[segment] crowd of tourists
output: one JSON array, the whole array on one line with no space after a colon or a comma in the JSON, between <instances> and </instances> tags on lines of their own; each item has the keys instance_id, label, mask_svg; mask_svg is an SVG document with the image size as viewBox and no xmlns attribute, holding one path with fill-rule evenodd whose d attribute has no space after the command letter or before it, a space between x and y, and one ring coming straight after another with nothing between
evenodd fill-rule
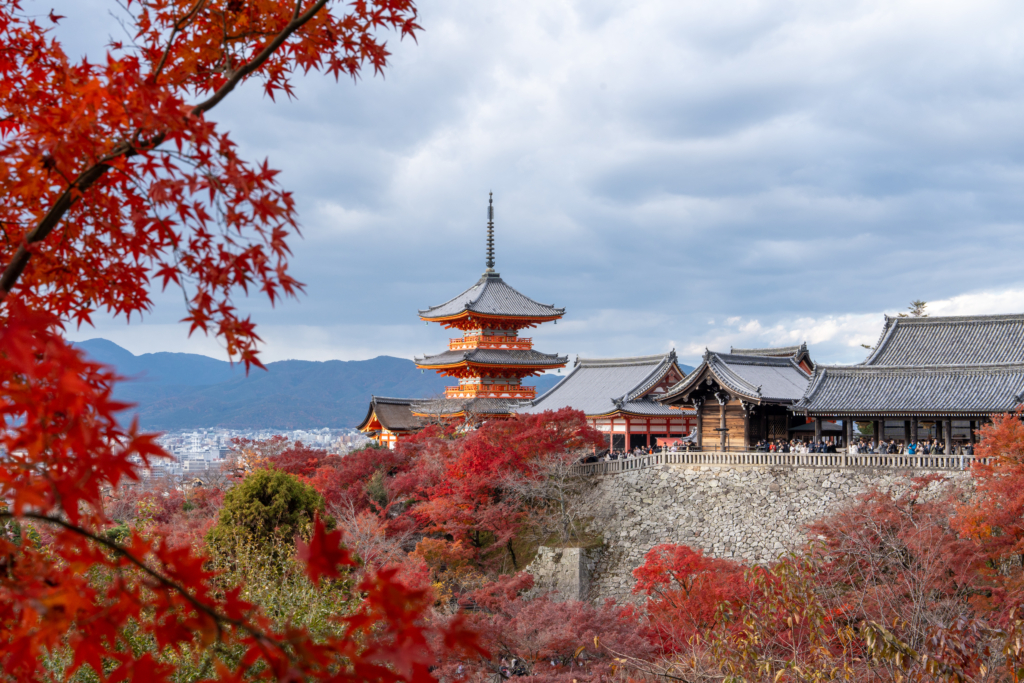
<instances>
[{"instance_id":1,"label":"crowd of tourists","mask_svg":"<svg viewBox=\"0 0 1024 683\"><path fill-rule=\"evenodd\" d=\"M848 447L838 446L836 440L809 441L795 440L761 440L751 450L757 452L784 453L832 453L921 455L944 454L945 444L939 440L928 440L906 444L893 440L880 440L876 445L870 439L859 439ZM595 453L581 460L585 463L607 461L624 460L660 452L678 452L699 449L693 443L674 443L666 447L638 447L631 450L615 449ZM951 447L951 455L974 455L973 444L965 442L954 442Z\"/></svg>"},{"instance_id":2,"label":"crowd of tourists","mask_svg":"<svg viewBox=\"0 0 1024 683\"><path fill-rule=\"evenodd\" d=\"M887 441L881 440L876 446L869 440L862 439L852 443L848 451L852 454L895 454L918 455L945 454L945 444L939 440L928 440L921 442L913 442L906 444L892 440ZM973 445L965 442L954 442L951 447L951 455L973 455Z\"/></svg>"}]
</instances>

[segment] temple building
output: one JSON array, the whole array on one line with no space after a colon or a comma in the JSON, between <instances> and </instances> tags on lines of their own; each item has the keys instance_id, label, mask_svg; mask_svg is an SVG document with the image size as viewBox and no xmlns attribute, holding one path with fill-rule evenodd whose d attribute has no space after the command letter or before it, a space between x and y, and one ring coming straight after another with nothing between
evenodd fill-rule
<instances>
[{"instance_id":1,"label":"temple building","mask_svg":"<svg viewBox=\"0 0 1024 683\"><path fill-rule=\"evenodd\" d=\"M422 399L391 398L372 396L367 415L356 428L381 445L393 449L397 443L399 437L416 432L424 426L423 420L412 414L412 407L426 400Z\"/></svg>"},{"instance_id":2,"label":"temple building","mask_svg":"<svg viewBox=\"0 0 1024 683\"><path fill-rule=\"evenodd\" d=\"M628 358L598 359L578 358L571 372L560 382L542 396L521 407L519 413L535 413L569 407L584 412L592 426L607 435L609 449L630 450L640 447L662 445L688 435L695 426L695 412L670 408L653 400L683 379L685 373L677 363L676 355L673 351L667 354Z\"/></svg>"},{"instance_id":3,"label":"temple building","mask_svg":"<svg viewBox=\"0 0 1024 683\"><path fill-rule=\"evenodd\" d=\"M795 414L812 418L819 425L822 419L844 419L849 434L854 422L873 422L873 434L915 443L924 438L936 438L944 442L948 454L954 438L973 442L977 425L994 414L1009 412L1024 401L1024 315L943 317L887 317L879 341L868 358L857 366L817 366L804 396L791 407Z\"/></svg>"},{"instance_id":4,"label":"temple building","mask_svg":"<svg viewBox=\"0 0 1024 683\"><path fill-rule=\"evenodd\" d=\"M695 444L703 450L747 451L761 439L788 440L791 425L789 407L804 397L814 367L805 344L798 347L748 350L733 349L731 354L705 351L701 364L685 378L656 399L662 405L694 409L696 420Z\"/></svg>"}]
</instances>

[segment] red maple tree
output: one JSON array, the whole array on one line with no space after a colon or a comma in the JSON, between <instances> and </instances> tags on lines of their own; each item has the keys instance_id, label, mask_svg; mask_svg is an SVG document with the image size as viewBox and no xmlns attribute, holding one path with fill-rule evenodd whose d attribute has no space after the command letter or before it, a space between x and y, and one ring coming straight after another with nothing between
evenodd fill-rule
<instances>
[{"instance_id":1,"label":"red maple tree","mask_svg":"<svg viewBox=\"0 0 1024 683\"><path fill-rule=\"evenodd\" d=\"M157 534L132 533L121 544L105 537L104 492L139 477L139 468L166 455L150 435L120 424L114 415L128 406L111 398L116 374L73 349L63 337L64 324L88 324L97 309L130 319L150 308L152 287L173 284L185 290L190 330L217 334L233 359L259 367L255 326L235 309L233 296L256 290L274 302L302 289L288 270L288 237L298 231L294 199L276 183L274 169L242 159L229 136L205 116L240 84L258 78L268 96L291 95L294 73L314 71L356 77L365 67L380 72L388 56L382 31L413 37L418 28L412 0L361 0L349 5L322 0L127 0L125 22L134 32L130 46L114 44L103 61L71 61L49 29L60 17L34 18L15 0L0 5L0 231L0 408L6 427L0 435L0 484L8 523L0 540L0 665L8 678L25 681L48 679L43 655L66 646L73 655L64 677L86 667L108 680L170 681L175 669L159 655L188 645L209 655L218 680L239 680L242 675L278 680L433 680L428 668L438 648L474 645L457 620L432 636L422 620L431 600L424 591L410 591L384 571L364 577L362 606L339 622L342 637L316 642L301 628L277 628L234 590L218 591L202 556ZM337 579L350 563L337 535L317 524L306 553L313 581ZM122 634L129 623L154 640L156 650L137 656ZM45 549L24 533L24 524L45 525L50 531ZM224 643L243 648L244 656L230 664L217 653Z\"/></svg>"},{"instance_id":2,"label":"red maple tree","mask_svg":"<svg viewBox=\"0 0 1024 683\"><path fill-rule=\"evenodd\" d=\"M633 592L647 595L646 611L649 618L649 636L666 654L696 645L693 638L709 635L719 624L723 607L735 603L752 592L748 581L744 579L744 565L728 560L704 556L703 550L675 544L661 544L653 548L646 554L644 563L632 573L637 580Z\"/></svg>"}]
</instances>

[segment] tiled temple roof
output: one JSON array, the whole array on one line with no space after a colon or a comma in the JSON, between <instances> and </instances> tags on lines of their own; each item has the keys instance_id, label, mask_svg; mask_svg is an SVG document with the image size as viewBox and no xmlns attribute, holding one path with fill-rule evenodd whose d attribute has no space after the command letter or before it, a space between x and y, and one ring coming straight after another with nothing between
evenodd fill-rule
<instances>
[{"instance_id":1,"label":"tiled temple roof","mask_svg":"<svg viewBox=\"0 0 1024 683\"><path fill-rule=\"evenodd\" d=\"M862 364L870 366L912 366L1002 364L1024 363L1024 315L992 315L986 316L928 317L887 317L877 347Z\"/></svg>"},{"instance_id":2,"label":"tiled temple roof","mask_svg":"<svg viewBox=\"0 0 1024 683\"><path fill-rule=\"evenodd\" d=\"M568 357L555 354L547 354L531 349L485 349L451 350L439 354L413 359L418 366L429 367L455 365L464 362L484 365L505 366L533 366L560 367L568 363Z\"/></svg>"},{"instance_id":3,"label":"tiled temple roof","mask_svg":"<svg viewBox=\"0 0 1024 683\"><path fill-rule=\"evenodd\" d=\"M866 360L856 366L819 366L804 397L791 410L809 415L893 416L904 415L984 415L1011 410L1024 399L1024 315L991 315L943 317L887 317L878 344Z\"/></svg>"},{"instance_id":4,"label":"tiled temple roof","mask_svg":"<svg viewBox=\"0 0 1024 683\"><path fill-rule=\"evenodd\" d=\"M552 318L564 315L565 309L539 303L525 296L504 282L497 273L485 273L478 282L464 292L444 303L419 312L420 317L427 320L448 318L464 312L473 312L487 315L528 318Z\"/></svg>"},{"instance_id":5,"label":"tiled temple roof","mask_svg":"<svg viewBox=\"0 0 1024 683\"><path fill-rule=\"evenodd\" d=\"M895 416L920 414L953 415L957 414L982 415L1010 411L1024 399L1024 364L1007 365L941 366L888 366L876 367L854 366L822 366L817 370L805 396L791 407L793 411L817 414L862 416L883 415Z\"/></svg>"},{"instance_id":6,"label":"tiled temple roof","mask_svg":"<svg viewBox=\"0 0 1024 683\"><path fill-rule=\"evenodd\" d=\"M684 374L678 365L674 351L667 354L640 357L605 359L578 359L572 371L560 382L539 398L520 406L519 413L533 413L570 407L581 411L590 416L606 415L617 412L655 416L680 416L682 412L659 404L646 395L655 386L675 367L679 375Z\"/></svg>"},{"instance_id":7,"label":"tiled temple roof","mask_svg":"<svg viewBox=\"0 0 1024 683\"><path fill-rule=\"evenodd\" d=\"M810 376L798 363L798 356L780 357L774 356L729 354L707 351L700 366L658 399L663 403L692 391L709 373L715 377L721 385L741 397L758 402L787 403L800 399L805 392Z\"/></svg>"},{"instance_id":8,"label":"tiled temple roof","mask_svg":"<svg viewBox=\"0 0 1024 683\"><path fill-rule=\"evenodd\" d=\"M412 408L429 400L427 399L414 399L371 396L371 400L366 417L356 428L361 430L367 425L374 413L383 427L391 431L404 431L417 430L423 426L422 420L412 414Z\"/></svg>"}]
</instances>

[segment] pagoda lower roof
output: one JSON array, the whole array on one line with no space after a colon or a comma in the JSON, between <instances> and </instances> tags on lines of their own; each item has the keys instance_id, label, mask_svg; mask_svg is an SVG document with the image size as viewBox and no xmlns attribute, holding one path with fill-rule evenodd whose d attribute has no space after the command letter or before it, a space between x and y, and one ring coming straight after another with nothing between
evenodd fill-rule
<instances>
[{"instance_id":1,"label":"pagoda lower roof","mask_svg":"<svg viewBox=\"0 0 1024 683\"><path fill-rule=\"evenodd\" d=\"M435 355L414 359L417 365L424 368L453 367L464 365L482 365L498 367L503 366L534 367L563 367L568 361L568 357L555 354L547 354L531 349L478 349L468 350L451 350Z\"/></svg>"},{"instance_id":2,"label":"pagoda lower roof","mask_svg":"<svg viewBox=\"0 0 1024 683\"><path fill-rule=\"evenodd\" d=\"M420 317L425 320L437 321L451 319L474 313L490 317L520 318L527 320L546 320L558 318L565 314L565 309L539 303L527 297L505 283L498 273L490 272L484 274L476 284L452 299L440 305L419 311Z\"/></svg>"}]
</instances>

